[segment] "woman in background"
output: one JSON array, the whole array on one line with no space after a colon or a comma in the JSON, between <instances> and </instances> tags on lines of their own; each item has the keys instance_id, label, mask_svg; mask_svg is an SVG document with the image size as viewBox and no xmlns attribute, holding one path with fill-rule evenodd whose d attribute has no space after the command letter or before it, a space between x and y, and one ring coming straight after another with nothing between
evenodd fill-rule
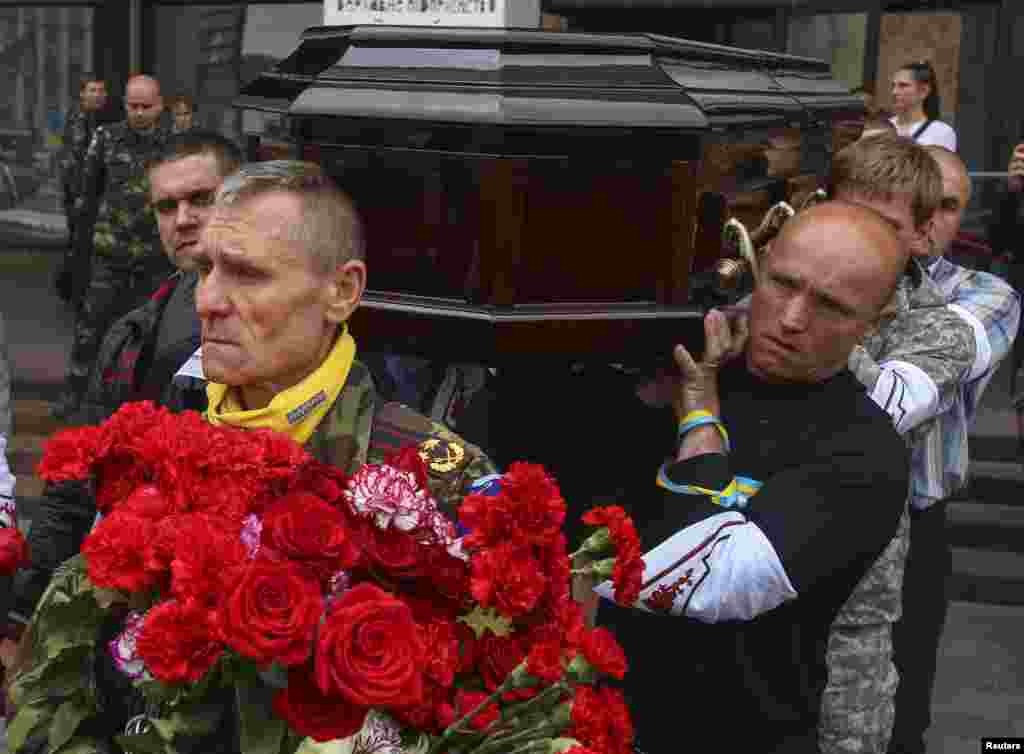
<instances>
[{"instance_id":1,"label":"woman in background","mask_svg":"<svg viewBox=\"0 0 1024 754\"><path fill-rule=\"evenodd\" d=\"M928 61L904 65L894 75L892 81L892 92L894 116L892 122L900 135L910 138L919 144L942 146L955 152L957 148L957 134L952 127L939 119L941 112L940 98L935 71Z\"/></svg>"}]
</instances>

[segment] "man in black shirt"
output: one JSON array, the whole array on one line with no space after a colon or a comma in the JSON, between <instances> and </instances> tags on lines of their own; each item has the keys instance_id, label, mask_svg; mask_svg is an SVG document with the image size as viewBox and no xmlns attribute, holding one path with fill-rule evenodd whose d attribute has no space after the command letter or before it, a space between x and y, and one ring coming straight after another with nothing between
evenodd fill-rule
<instances>
[{"instance_id":1,"label":"man in black shirt","mask_svg":"<svg viewBox=\"0 0 1024 754\"><path fill-rule=\"evenodd\" d=\"M872 402L846 367L850 350L875 326L907 263L906 251L889 224L872 210L830 202L803 212L785 226L765 261L760 282L751 299L749 322L712 311L705 320L706 349L698 363L680 346L674 354L684 377L673 401L680 420L680 446L673 458L659 469L655 499L633 504L644 548L645 570L640 600L628 609L602 599L597 621L615 630L631 665L625 687L636 723L638 750L651 754L681 750L698 734L737 751L818 752L817 727L821 696L827 677L825 650L830 624L840 607L895 533L908 490L907 453L888 416ZM603 597L613 596L610 583L596 589Z\"/></svg>"}]
</instances>

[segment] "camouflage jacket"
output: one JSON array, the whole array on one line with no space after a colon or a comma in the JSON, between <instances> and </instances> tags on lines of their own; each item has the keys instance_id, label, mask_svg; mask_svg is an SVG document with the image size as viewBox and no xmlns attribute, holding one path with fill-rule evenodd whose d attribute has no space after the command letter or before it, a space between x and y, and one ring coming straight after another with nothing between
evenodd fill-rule
<instances>
[{"instance_id":1,"label":"camouflage jacket","mask_svg":"<svg viewBox=\"0 0 1024 754\"><path fill-rule=\"evenodd\" d=\"M167 140L171 131L162 124L147 132L136 131L123 122L96 127L84 159L80 196L76 204L84 217L94 218L93 243L95 255L128 263L140 257L164 253L160 242L156 218L148 203L148 183L145 167Z\"/></svg>"},{"instance_id":2,"label":"camouflage jacket","mask_svg":"<svg viewBox=\"0 0 1024 754\"><path fill-rule=\"evenodd\" d=\"M973 328L948 306L946 297L914 259L900 283L877 331L851 354L849 367L873 398L887 412L911 449L935 437L936 417L953 407L961 384L973 366L976 348ZM827 655L829 681L823 694L818 738L823 754L885 753L892 730L897 675L892 660L891 628L901 615L903 577L909 542L909 516L905 510L894 539L858 585L836 617L831 627Z\"/></svg>"},{"instance_id":3,"label":"camouflage jacket","mask_svg":"<svg viewBox=\"0 0 1024 754\"><path fill-rule=\"evenodd\" d=\"M294 751L299 741L287 738L285 725L272 714L271 690L249 685L227 690L215 699L179 704L146 734L135 736L120 735L133 715L158 716L157 711L116 671L106 654L106 644L117 632L119 623L97 603L97 596L86 575L84 559L75 553L89 526L83 528L68 559L56 567L27 628L23 649L26 659L11 683L10 693L17 710L8 727L8 750L18 754L54 754L67 751L79 754L111 754L118 751L164 751L175 754L246 754L250 751ZM426 461L432 493L445 510L452 511L476 480L492 475L496 470L488 458L449 430L400 404L378 402L370 372L358 361L354 363L342 392L305 446L317 458L351 473L364 464L382 462L391 452L415 444ZM95 503L79 485L78 505L88 507L79 519L91 523L95 516ZM235 692L247 694L243 704L235 704ZM267 749L269 737L278 743Z\"/></svg>"},{"instance_id":4,"label":"camouflage jacket","mask_svg":"<svg viewBox=\"0 0 1024 754\"><path fill-rule=\"evenodd\" d=\"M68 113L63 133L63 144L58 161L66 210L72 210L76 199L80 196L83 175L82 168L86 153L92 138L95 122L95 117L82 111L79 106L75 106Z\"/></svg>"}]
</instances>

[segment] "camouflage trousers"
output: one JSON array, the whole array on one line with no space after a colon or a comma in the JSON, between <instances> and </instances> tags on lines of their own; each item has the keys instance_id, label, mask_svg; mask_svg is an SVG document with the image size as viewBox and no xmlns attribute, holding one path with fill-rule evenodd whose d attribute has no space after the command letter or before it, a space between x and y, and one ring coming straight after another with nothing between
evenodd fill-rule
<instances>
[{"instance_id":1,"label":"camouflage trousers","mask_svg":"<svg viewBox=\"0 0 1024 754\"><path fill-rule=\"evenodd\" d=\"M99 256L93 259L90 281L84 293L75 323L73 344L68 365L68 385L74 391L83 391L105 335L114 322L146 301L175 269L163 254L134 260L128 264L120 260L115 261Z\"/></svg>"}]
</instances>

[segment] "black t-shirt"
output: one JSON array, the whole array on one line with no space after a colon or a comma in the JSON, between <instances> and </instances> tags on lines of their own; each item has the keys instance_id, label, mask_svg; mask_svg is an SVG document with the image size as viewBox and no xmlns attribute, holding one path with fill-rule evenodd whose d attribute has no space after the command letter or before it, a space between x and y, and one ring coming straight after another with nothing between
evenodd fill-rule
<instances>
[{"instance_id":1,"label":"black t-shirt","mask_svg":"<svg viewBox=\"0 0 1024 754\"><path fill-rule=\"evenodd\" d=\"M631 664L624 684L637 727L637 746L648 754L677 751L691 746L696 737L756 751L817 751L816 734L821 694L827 679L825 652L830 624L863 575L895 534L908 489L907 450L886 416L866 395L864 389L847 370L818 385L775 385L759 381L740 365L721 374L722 418L730 434L731 453L702 455L666 468L669 481L721 489L735 474L764 484L744 509L724 509L704 497L681 494L652 485L644 507L637 500L632 507L646 552L672 537L717 526L718 532L679 553L693 571L689 597L676 605L677 615L624 608L602 599L597 622L615 631Z\"/></svg>"}]
</instances>

